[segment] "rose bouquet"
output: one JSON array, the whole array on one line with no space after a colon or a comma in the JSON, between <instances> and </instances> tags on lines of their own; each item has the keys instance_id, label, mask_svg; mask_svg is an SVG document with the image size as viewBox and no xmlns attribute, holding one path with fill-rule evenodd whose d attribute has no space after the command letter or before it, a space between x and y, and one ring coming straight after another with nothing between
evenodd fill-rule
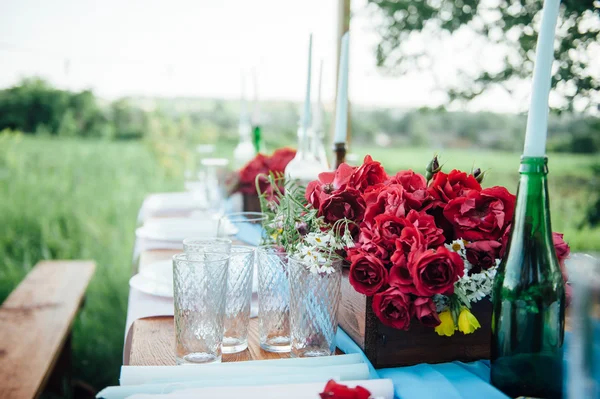
<instances>
[{"instance_id":1,"label":"rose bouquet","mask_svg":"<svg viewBox=\"0 0 600 399\"><path fill-rule=\"evenodd\" d=\"M497 267L505 251L514 210L516 197L503 187L482 188L481 183L486 174L477 169L468 173L457 170L444 173L435 156L427 167L425 176L408 169L389 176L380 163L367 156L361 166L355 167L343 164L334 172L323 173L306 187L305 196L307 204L296 198L296 215L309 214L312 220L318 220L305 235L298 224L277 226L283 231L291 228L296 235L293 250L301 249L311 256L322 251L313 238L319 236L321 244L327 236L332 252L345 258L350 266L349 282L356 291L372 298L373 311L382 323L393 328L408 330L415 321L433 328L440 335L451 336L458 330L467 335L480 327L479 321L470 311L472 304L489 297ZM554 240L561 266L570 249L560 234L554 234ZM276 223L285 220L285 212Z\"/></svg>"},{"instance_id":2,"label":"rose bouquet","mask_svg":"<svg viewBox=\"0 0 600 399\"><path fill-rule=\"evenodd\" d=\"M238 192L249 195L257 195L260 193L267 193L271 196L273 192L267 178L270 172L276 175L282 175L288 163L294 158L296 151L289 148L280 148L274 152L271 156L259 153L240 170L237 175L238 179L232 192Z\"/></svg>"}]
</instances>

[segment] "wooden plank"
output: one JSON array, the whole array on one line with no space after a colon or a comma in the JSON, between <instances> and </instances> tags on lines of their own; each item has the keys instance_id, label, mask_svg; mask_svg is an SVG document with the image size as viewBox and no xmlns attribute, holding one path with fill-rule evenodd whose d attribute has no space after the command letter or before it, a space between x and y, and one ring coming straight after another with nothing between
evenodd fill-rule
<instances>
[{"instance_id":1,"label":"wooden plank","mask_svg":"<svg viewBox=\"0 0 600 399\"><path fill-rule=\"evenodd\" d=\"M129 365L141 366L158 365L175 365L175 342L174 321L172 316L160 316L136 320L133 324L132 329L132 339L131 350L129 360ZM258 328L258 319L254 318L250 320L249 331L249 348L242 352L234 354L224 354L222 361L227 362L288 358L290 353L273 353L262 350L259 345Z\"/></svg>"},{"instance_id":2,"label":"wooden plank","mask_svg":"<svg viewBox=\"0 0 600 399\"><path fill-rule=\"evenodd\" d=\"M31 398L38 397L51 373L68 336L77 311L81 304L86 289L95 269L95 264L90 261L45 261L39 263L10 295L0 308L0 383L0 398Z\"/></svg>"}]
</instances>

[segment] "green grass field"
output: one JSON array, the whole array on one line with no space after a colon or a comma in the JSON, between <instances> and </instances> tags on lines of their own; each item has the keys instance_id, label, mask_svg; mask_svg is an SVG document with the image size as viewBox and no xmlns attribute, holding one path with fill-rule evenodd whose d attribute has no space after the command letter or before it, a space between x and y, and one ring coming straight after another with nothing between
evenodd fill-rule
<instances>
[{"instance_id":1,"label":"green grass field","mask_svg":"<svg viewBox=\"0 0 600 399\"><path fill-rule=\"evenodd\" d=\"M150 150L140 143L114 143L94 141L65 141L17 136L0 135L0 242L0 300L4 299L36 262L42 259L94 259L97 263L96 274L88 289L87 300L74 328L74 377L90 383L97 388L116 383L121 363L129 277L131 273L131 261L137 213L144 197L151 192L181 189L182 183L166 174L156 161Z\"/></svg>"},{"instance_id":2,"label":"green grass field","mask_svg":"<svg viewBox=\"0 0 600 399\"><path fill-rule=\"evenodd\" d=\"M133 244L137 213L144 197L151 192L181 190L183 186L177 154L170 158L171 162L159 163L150 148L141 142L111 142L36 138L5 134L0 136L0 236L0 300L4 299L36 262L42 259L94 259L99 267L89 289L85 307L77 320L74 332L74 378L88 382L98 389L116 383L122 359L122 349ZM566 232L566 238L575 249L599 251L600 247L600 229L582 230L577 227L583 216L582 210L589 198L586 186L594 156L550 155L551 193L554 230ZM503 184L513 191L517 182L518 155L483 151L449 150L442 153L447 168L469 169L474 160L481 169L491 169L486 185ZM409 167L421 172L433 153L430 149L365 149L359 155L369 152L377 159L382 160L389 172Z\"/></svg>"}]
</instances>

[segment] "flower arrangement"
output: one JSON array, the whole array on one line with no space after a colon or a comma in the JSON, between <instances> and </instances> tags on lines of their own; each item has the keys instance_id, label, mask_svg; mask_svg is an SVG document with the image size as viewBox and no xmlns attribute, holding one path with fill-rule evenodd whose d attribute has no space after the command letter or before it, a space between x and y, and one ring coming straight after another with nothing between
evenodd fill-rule
<instances>
[{"instance_id":1,"label":"flower arrangement","mask_svg":"<svg viewBox=\"0 0 600 399\"><path fill-rule=\"evenodd\" d=\"M286 187L286 193L279 192L277 201L266 201L264 206L273 212L268 230L272 239L290 253L300 254L315 273L328 273L327 263L342 257L350 264L349 282L356 291L372 298L373 311L384 325L407 331L414 320L433 328L439 335L452 336L457 330L468 335L482 326L470 310L473 303L489 298L497 268L506 249L516 198L505 188L499 186L484 188L480 185L486 174L477 169L468 173L458 170L443 172L436 155L427 166L425 176L408 169L390 176L378 162L366 155L362 166L352 167L344 163L334 172L323 173L304 190L298 187ZM554 233L554 241L565 279L564 259L569 255L569 248L560 234Z\"/></svg>"},{"instance_id":2,"label":"flower arrangement","mask_svg":"<svg viewBox=\"0 0 600 399\"><path fill-rule=\"evenodd\" d=\"M238 172L238 178L233 192L239 192L243 194L254 195L258 195L259 192L263 193L267 192L271 194L271 187L266 177L270 173L277 175L282 175L288 163L294 158L296 151L289 148L280 148L270 156L259 153ZM259 185L255 184L258 176L260 178Z\"/></svg>"},{"instance_id":3,"label":"flower arrangement","mask_svg":"<svg viewBox=\"0 0 600 399\"><path fill-rule=\"evenodd\" d=\"M373 311L384 325L407 331L414 319L427 326L433 327L439 335L451 336L458 330L467 335L480 327L479 320L469 311L472 304L490 296L496 271L506 247L515 205L516 197L503 187L482 188L481 183L486 174L477 169L467 173L456 169L444 174L436 155L427 167L425 176L408 170L389 176L380 163L367 156L361 166L353 167L343 164L335 172L324 173L307 187L306 200L319 216L330 225L342 220L351 220L353 244L345 248L347 260L350 264L349 282L356 291L372 298ZM561 266L569 251L561 235L555 233L554 237Z\"/></svg>"}]
</instances>

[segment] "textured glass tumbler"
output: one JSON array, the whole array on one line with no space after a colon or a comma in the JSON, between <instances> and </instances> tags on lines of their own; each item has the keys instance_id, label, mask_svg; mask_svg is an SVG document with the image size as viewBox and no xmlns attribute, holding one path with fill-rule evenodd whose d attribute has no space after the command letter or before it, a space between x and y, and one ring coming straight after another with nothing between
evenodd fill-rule
<instances>
[{"instance_id":1,"label":"textured glass tumbler","mask_svg":"<svg viewBox=\"0 0 600 399\"><path fill-rule=\"evenodd\" d=\"M336 346L335 338L338 326L337 312L341 298L341 280L342 276L341 261L333 261L334 271L329 274L325 273L319 274L310 272L308 265L301 260L290 258L288 263L290 272L290 319L291 341L291 357L307 357L328 356L334 354Z\"/></svg>"},{"instance_id":2,"label":"textured glass tumbler","mask_svg":"<svg viewBox=\"0 0 600 399\"><path fill-rule=\"evenodd\" d=\"M270 246L265 246L257 248L258 286L258 296L259 338L261 349L272 352L290 352L289 302L289 286L287 266L287 254L280 249Z\"/></svg>"},{"instance_id":3,"label":"textured glass tumbler","mask_svg":"<svg viewBox=\"0 0 600 399\"><path fill-rule=\"evenodd\" d=\"M230 250L230 255L228 273L228 278L224 327L224 334L222 348L222 353L236 353L245 350L248 346L248 329L250 318L252 291L252 284L255 255L255 248L248 246L241 246L233 245Z\"/></svg>"},{"instance_id":4,"label":"textured glass tumbler","mask_svg":"<svg viewBox=\"0 0 600 399\"><path fill-rule=\"evenodd\" d=\"M197 259L202 260L204 253L209 252L222 253L229 254L232 243L230 239L226 238L208 237L191 237L183 240L184 252L188 255L188 259L193 260Z\"/></svg>"},{"instance_id":5,"label":"textured glass tumbler","mask_svg":"<svg viewBox=\"0 0 600 399\"><path fill-rule=\"evenodd\" d=\"M221 347L223 337L229 255L225 254L209 253L203 254L203 259L190 260L186 253L173 256L174 290L174 313L176 337L176 364L201 364L221 361Z\"/></svg>"},{"instance_id":6,"label":"textured glass tumbler","mask_svg":"<svg viewBox=\"0 0 600 399\"><path fill-rule=\"evenodd\" d=\"M268 220L268 216L266 214L259 212L238 212L225 215L220 218L218 228L218 237L236 237L241 240L253 245L259 245L262 241L264 231L262 228L263 224Z\"/></svg>"}]
</instances>

